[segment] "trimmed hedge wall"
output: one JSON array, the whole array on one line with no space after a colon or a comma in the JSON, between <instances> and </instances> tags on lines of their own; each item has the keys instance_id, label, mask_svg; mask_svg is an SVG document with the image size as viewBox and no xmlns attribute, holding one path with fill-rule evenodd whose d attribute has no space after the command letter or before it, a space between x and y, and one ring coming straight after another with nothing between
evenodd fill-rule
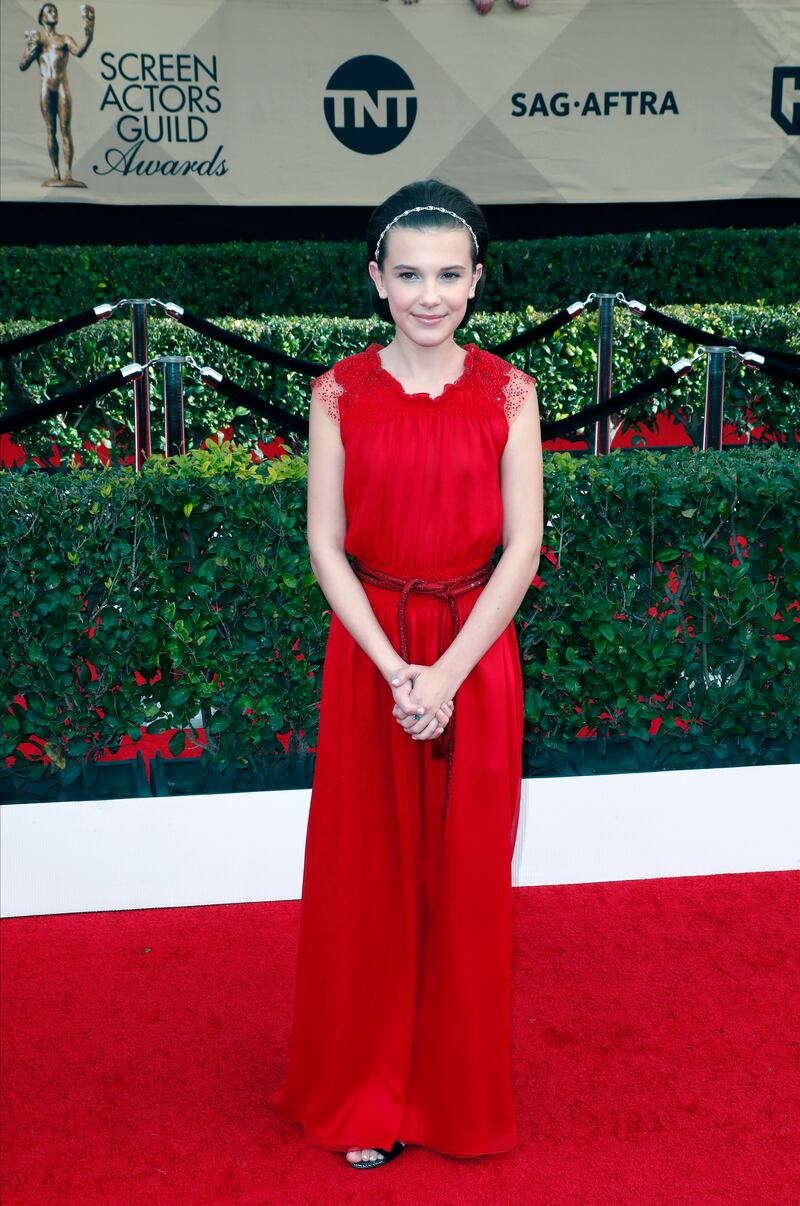
<instances>
[{"instance_id":1,"label":"trimmed hedge wall","mask_svg":"<svg viewBox=\"0 0 800 1206\"><path fill-rule=\"evenodd\" d=\"M371 314L366 285L366 251L360 242L274 242L192 246L124 247L11 247L0 250L0 320L32 318L55 321L103 301L154 296L175 301L199 313L246 317L315 314L367 317ZM620 291L656 306L680 303L730 302L780 304L795 303L800 272L800 226L784 229L653 232L497 242L490 249L482 305L488 310L515 310L531 305L547 314L592 292Z\"/></svg>"},{"instance_id":2,"label":"trimmed hedge wall","mask_svg":"<svg viewBox=\"0 0 800 1206\"><path fill-rule=\"evenodd\" d=\"M0 657L0 776L10 779L21 771L52 777L41 761L26 763L15 747L34 738L57 767L79 767L84 758L141 731L192 730L200 710L208 736L208 761L217 766L250 766L284 751L278 733L299 756L314 745L329 610L309 568L305 538L305 459L296 457L253 465L247 450L221 446L170 461L154 458L139 477L128 471L0 475ZM800 458L782 449L745 448L725 453L619 454L580 460L563 453L546 457L546 546L540 570L516 617L525 687L525 772L586 770L584 750L601 748L606 770L790 759L797 754L800 694L797 690L800 615ZM181 731L170 744L179 753L186 738Z\"/></svg>"},{"instance_id":3,"label":"trimmed hedge wall","mask_svg":"<svg viewBox=\"0 0 800 1206\"><path fill-rule=\"evenodd\" d=\"M66 339L0 363L0 411L25 407L40 399L45 386L50 396L101 375L131 360L129 322L108 319ZM537 376L542 417L555 420L595 401L597 311L581 317L526 353L515 354L511 359ZM222 326L291 354L327 364L363 348L371 340L386 342L392 330L378 321L309 317L269 317L263 320L219 319ZM273 400L295 413L308 414L309 382L305 376L272 368L204 339L169 319L154 319L150 328L150 354L193 354L265 399ZM800 307L717 306L669 307L667 311L686 322L780 350L800 351ZM800 428L800 390L728 361L725 417L745 429L764 424L788 434ZM52 418L27 431L21 439L27 451L47 462L53 441L67 454L82 449L84 438L94 444L108 436L99 423L104 413L113 432L131 425L132 393L131 389L110 395L71 420ZM614 391L629 388L687 352L687 344L621 311L616 316ZM194 445L233 421L237 441L255 444L259 437L270 438L268 425L201 385L186 372L187 439ZM663 392L629 413L629 422L646 421L658 410L684 410L691 432L699 439L703 417L704 371L700 364L670 392ZM476 314L464 337L487 347L537 323L543 316L531 310L514 314ZM163 422L157 415L161 382L153 368L154 448L163 437ZM28 322L0 324L0 340L14 337L42 324ZM125 431L115 439L112 459L119 461L130 453L130 439ZM753 418L744 418L749 405Z\"/></svg>"}]
</instances>

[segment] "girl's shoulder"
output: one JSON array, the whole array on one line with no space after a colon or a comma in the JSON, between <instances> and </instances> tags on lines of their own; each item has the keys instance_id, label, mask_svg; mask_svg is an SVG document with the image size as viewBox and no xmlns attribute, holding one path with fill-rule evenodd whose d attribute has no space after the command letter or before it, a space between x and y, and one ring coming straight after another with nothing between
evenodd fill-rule
<instances>
[{"instance_id":1,"label":"girl's shoulder","mask_svg":"<svg viewBox=\"0 0 800 1206\"><path fill-rule=\"evenodd\" d=\"M534 377L495 354L472 344L480 387L502 407L504 414L510 425L518 415L536 382Z\"/></svg>"},{"instance_id":2,"label":"girl's shoulder","mask_svg":"<svg viewBox=\"0 0 800 1206\"><path fill-rule=\"evenodd\" d=\"M343 358L315 379L312 384L313 395L323 407L330 418L340 422L339 400L346 391L352 389L362 382L371 370L370 348Z\"/></svg>"},{"instance_id":3,"label":"girl's shoulder","mask_svg":"<svg viewBox=\"0 0 800 1206\"><path fill-rule=\"evenodd\" d=\"M535 378L513 365L508 361L492 352L474 345L468 345L474 348L474 353L482 376L498 380L502 382L508 380L525 384L527 391L535 384Z\"/></svg>"},{"instance_id":4,"label":"girl's shoulder","mask_svg":"<svg viewBox=\"0 0 800 1206\"><path fill-rule=\"evenodd\" d=\"M354 380L358 380L371 369L373 360L372 352L375 345L371 344L366 349L341 359L313 382L315 391L318 385L334 381L343 387L350 385Z\"/></svg>"}]
</instances>

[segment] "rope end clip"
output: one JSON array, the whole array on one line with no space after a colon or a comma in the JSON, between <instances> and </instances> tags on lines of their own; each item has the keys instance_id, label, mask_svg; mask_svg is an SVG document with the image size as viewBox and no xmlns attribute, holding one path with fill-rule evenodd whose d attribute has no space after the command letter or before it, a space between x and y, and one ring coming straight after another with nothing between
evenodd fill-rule
<instances>
[{"instance_id":1,"label":"rope end clip","mask_svg":"<svg viewBox=\"0 0 800 1206\"><path fill-rule=\"evenodd\" d=\"M698 351L691 357L685 357L681 358L669 366L677 378L683 377L689 373L693 367L696 361L704 352Z\"/></svg>"},{"instance_id":2,"label":"rope end clip","mask_svg":"<svg viewBox=\"0 0 800 1206\"><path fill-rule=\"evenodd\" d=\"M144 367L138 363L134 362L120 368L120 373L124 381L136 381L141 377L144 371Z\"/></svg>"}]
</instances>

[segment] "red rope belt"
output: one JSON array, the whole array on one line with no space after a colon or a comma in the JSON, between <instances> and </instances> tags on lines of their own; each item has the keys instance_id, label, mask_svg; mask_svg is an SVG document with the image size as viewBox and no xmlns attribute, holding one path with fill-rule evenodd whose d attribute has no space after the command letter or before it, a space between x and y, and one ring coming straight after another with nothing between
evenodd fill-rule
<instances>
[{"instance_id":1,"label":"red rope belt","mask_svg":"<svg viewBox=\"0 0 800 1206\"><path fill-rule=\"evenodd\" d=\"M461 628L461 620L455 601L456 597L488 581L495 567L491 560L475 571L451 579L435 581L418 578L404 579L370 567L355 557L351 564L356 576L363 582L380 587L396 590L400 592L398 607L400 654L404 661L409 662L408 636L406 622L406 601L410 591L440 596L447 602L451 612L454 640ZM447 818L454 751L456 708L454 699L454 710L442 736L433 743L432 756L447 759L445 797L443 819Z\"/></svg>"}]
</instances>

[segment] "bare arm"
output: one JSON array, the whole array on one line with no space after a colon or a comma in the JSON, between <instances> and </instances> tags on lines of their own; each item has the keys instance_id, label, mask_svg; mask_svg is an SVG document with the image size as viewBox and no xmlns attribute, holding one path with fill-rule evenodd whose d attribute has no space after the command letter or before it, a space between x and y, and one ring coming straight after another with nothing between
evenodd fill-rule
<instances>
[{"instance_id":1,"label":"bare arm","mask_svg":"<svg viewBox=\"0 0 800 1206\"><path fill-rule=\"evenodd\" d=\"M376 665L387 682L405 665L376 618L362 584L353 571L344 550L346 524L343 495L344 454L339 425L326 414L324 407L312 388L309 425L307 533L311 566L320 586L334 613L358 644Z\"/></svg>"},{"instance_id":2,"label":"bare arm","mask_svg":"<svg viewBox=\"0 0 800 1206\"><path fill-rule=\"evenodd\" d=\"M533 387L511 427L500 464L504 516L503 537L503 554L458 635L436 663L437 668L443 671L450 695L454 693L483 655L510 623L524 598L538 567L543 531L543 483L541 437L536 393Z\"/></svg>"},{"instance_id":3,"label":"bare arm","mask_svg":"<svg viewBox=\"0 0 800 1206\"><path fill-rule=\"evenodd\" d=\"M41 45L38 31L26 31L25 35L26 41L25 50L19 64L20 71L25 71L40 54Z\"/></svg>"},{"instance_id":4,"label":"bare arm","mask_svg":"<svg viewBox=\"0 0 800 1206\"><path fill-rule=\"evenodd\" d=\"M69 47L70 52L77 58L82 57L89 48L92 43L94 34L95 12L94 7L87 5L81 5L81 14L84 20L84 40L80 46L76 42L71 36L67 36L66 41Z\"/></svg>"}]
</instances>

